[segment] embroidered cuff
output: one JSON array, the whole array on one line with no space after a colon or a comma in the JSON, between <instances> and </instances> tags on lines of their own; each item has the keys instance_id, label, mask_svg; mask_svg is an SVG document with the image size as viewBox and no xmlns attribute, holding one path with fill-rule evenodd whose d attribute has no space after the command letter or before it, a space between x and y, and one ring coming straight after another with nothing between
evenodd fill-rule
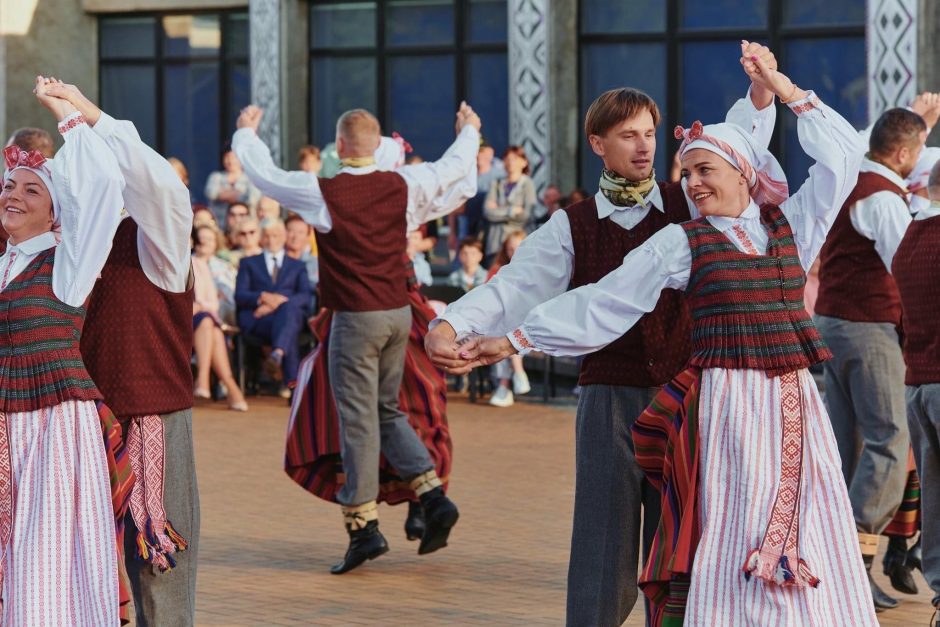
<instances>
[{"instance_id":1,"label":"embroidered cuff","mask_svg":"<svg viewBox=\"0 0 940 627\"><path fill-rule=\"evenodd\" d=\"M521 356L527 354L537 349L534 343L530 340L521 327L519 327L506 336Z\"/></svg>"},{"instance_id":2,"label":"embroidered cuff","mask_svg":"<svg viewBox=\"0 0 940 627\"><path fill-rule=\"evenodd\" d=\"M813 91L809 91L806 97L804 98L787 104L788 107L799 117L812 111L821 109L821 101L815 94Z\"/></svg>"},{"instance_id":3,"label":"embroidered cuff","mask_svg":"<svg viewBox=\"0 0 940 627\"><path fill-rule=\"evenodd\" d=\"M71 130L79 126L86 124L86 122L82 114L76 111L71 114L58 123L58 127L57 128L59 133L64 136Z\"/></svg>"}]
</instances>

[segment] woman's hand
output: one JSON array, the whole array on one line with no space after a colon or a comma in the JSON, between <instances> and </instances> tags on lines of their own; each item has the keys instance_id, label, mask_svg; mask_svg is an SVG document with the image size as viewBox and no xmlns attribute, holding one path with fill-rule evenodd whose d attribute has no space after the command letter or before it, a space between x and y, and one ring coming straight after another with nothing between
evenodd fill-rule
<instances>
[{"instance_id":1,"label":"woman's hand","mask_svg":"<svg viewBox=\"0 0 940 627\"><path fill-rule=\"evenodd\" d=\"M53 96L48 93L51 86L59 82L53 78L47 78L40 75L36 77L35 87L33 91L40 103L52 113L59 122L78 110L71 103L64 99Z\"/></svg>"},{"instance_id":2,"label":"woman's hand","mask_svg":"<svg viewBox=\"0 0 940 627\"><path fill-rule=\"evenodd\" d=\"M91 126L95 126L101 115L101 110L92 102L74 85L65 83L60 80L51 79L53 82L47 85L46 92L49 95L66 100L74 106L82 114L86 121Z\"/></svg>"},{"instance_id":3,"label":"woman's hand","mask_svg":"<svg viewBox=\"0 0 940 627\"><path fill-rule=\"evenodd\" d=\"M260 124L263 115L263 111L261 108L254 105L249 105L242 109L236 121L236 126L238 129L245 128L249 128L256 132Z\"/></svg>"},{"instance_id":4,"label":"woman's hand","mask_svg":"<svg viewBox=\"0 0 940 627\"><path fill-rule=\"evenodd\" d=\"M743 64L746 73L754 85L765 88L776 95L782 103L790 103L806 97L809 93L798 88L788 77L778 70L771 68L763 58L754 54L749 61L745 60Z\"/></svg>"},{"instance_id":5,"label":"woman's hand","mask_svg":"<svg viewBox=\"0 0 940 627\"><path fill-rule=\"evenodd\" d=\"M450 371L456 374L463 374L478 366L492 365L518 353L507 337L503 336L494 337L482 336L473 339L462 345L458 356L464 360L464 364Z\"/></svg>"}]
</instances>

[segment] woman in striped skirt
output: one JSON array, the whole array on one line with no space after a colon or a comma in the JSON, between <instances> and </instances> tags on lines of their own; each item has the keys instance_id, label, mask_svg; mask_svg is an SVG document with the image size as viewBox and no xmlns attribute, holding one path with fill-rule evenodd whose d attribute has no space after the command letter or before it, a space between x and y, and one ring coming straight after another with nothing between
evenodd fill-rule
<instances>
[{"instance_id":1,"label":"woman in striped skirt","mask_svg":"<svg viewBox=\"0 0 940 627\"><path fill-rule=\"evenodd\" d=\"M38 625L107 626L119 624L118 552L112 495L116 504L127 496L109 487L109 455L113 459L121 437L111 437L111 447L104 447L101 416L113 418L98 402L102 398L86 371L79 352L85 302L107 258L120 219L124 181L114 155L69 103L45 94L53 80L37 77L35 92L40 102L54 114L65 143L54 161L12 146L3 151L6 167L0 201L3 228L10 234L7 249L0 259L0 570L3 625Z\"/></svg>"},{"instance_id":2,"label":"woman in striped skirt","mask_svg":"<svg viewBox=\"0 0 940 627\"><path fill-rule=\"evenodd\" d=\"M830 357L802 303L805 274L823 244L837 212L855 184L863 150L857 132L841 116L758 59L740 59L753 81L770 89L798 116L798 135L803 148L816 162L806 183L791 197L777 159L754 142L747 131L729 123L678 129L685 192L702 217L680 225L667 226L626 257L622 266L599 282L569 292L533 310L522 326L506 337L486 339L467 347L464 359L488 363L512 353L535 349L552 354L579 354L596 350L619 337L655 305L663 288L685 290L693 319L693 354L688 367L658 395L633 428L637 461L662 495L662 518L640 582L650 602L651 625L877 625L835 440L820 396L807 367Z\"/></svg>"}]
</instances>

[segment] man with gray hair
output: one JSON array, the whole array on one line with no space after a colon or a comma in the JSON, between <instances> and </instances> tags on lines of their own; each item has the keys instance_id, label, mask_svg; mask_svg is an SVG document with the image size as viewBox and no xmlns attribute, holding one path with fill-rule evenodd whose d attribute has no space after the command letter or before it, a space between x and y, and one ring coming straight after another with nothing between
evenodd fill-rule
<instances>
[{"instance_id":1,"label":"man with gray hair","mask_svg":"<svg viewBox=\"0 0 940 627\"><path fill-rule=\"evenodd\" d=\"M922 571L935 596L931 603L940 610L940 359L940 285L937 281L936 270L940 265L940 160L932 166L927 183L930 204L918 211L907 229L894 257L892 270L899 292L904 314L904 331L903 354L906 370L905 378L908 427L921 487L922 529L921 533L922 557Z\"/></svg>"}]
</instances>

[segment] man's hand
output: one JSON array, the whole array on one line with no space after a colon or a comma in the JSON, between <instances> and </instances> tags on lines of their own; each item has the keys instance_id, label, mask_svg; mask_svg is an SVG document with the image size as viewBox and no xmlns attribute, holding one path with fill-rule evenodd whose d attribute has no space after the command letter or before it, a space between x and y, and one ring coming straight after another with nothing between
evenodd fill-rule
<instances>
[{"instance_id":1,"label":"man's hand","mask_svg":"<svg viewBox=\"0 0 940 627\"><path fill-rule=\"evenodd\" d=\"M236 122L236 126L238 129L245 128L249 128L256 132L256 134L264 111L261 108L254 105L249 105L241 110Z\"/></svg>"},{"instance_id":2,"label":"man's hand","mask_svg":"<svg viewBox=\"0 0 940 627\"><path fill-rule=\"evenodd\" d=\"M425 338L424 346L428 356L434 364L448 373L457 374L463 374L463 372L456 372L455 368L464 365L465 361L459 357L460 347L456 342L456 331L447 321L441 321L435 328L429 331Z\"/></svg>"},{"instance_id":3,"label":"man's hand","mask_svg":"<svg viewBox=\"0 0 940 627\"><path fill-rule=\"evenodd\" d=\"M462 101L456 115L456 131L458 135L465 126L472 126L479 131L481 128L481 121L479 117L465 101Z\"/></svg>"},{"instance_id":4,"label":"man's hand","mask_svg":"<svg viewBox=\"0 0 940 627\"><path fill-rule=\"evenodd\" d=\"M940 118L940 93L924 92L917 96L911 106L911 110L921 116L924 120L928 128L931 129L935 126Z\"/></svg>"},{"instance_id":5,"label":"man's hand","mask_svg":"<svg viewBox=\"0 0 940 627\"><path fill-rule=\"evenodd\" d=\"M258 304L270 306L274 311L283 304L288 301L288 297L278 293L272 292L262 292L259 298Z\"/></svg>"},{"instance_id":6,"label":"man's hand","mask_svg":"<svg viewBox=\"0 0 940 627\"><path fill-rule=\"evenodd\" d=\"M489 337L485 336L475 338L460 346L459 357L464 360L463 364L450 370L455 374L464 374L476 367L495 364L513 355L518 352L506 336Z\"/></svg>"},{"instance_id":7,"label":"man's hand","mask_svg":"<svg viewBox=\"0 0 940 627\"><path fill-rule=\"evenodd\" d=\"M767 65L760 56L752 55L747 63L742 63L746 73L752 81L752 85L765 88L774 94L783 102L790 103L806 97L807 92L798 88L785 74Z\"/></svg>"},{"instance_id":8,"label":"man's hand","mask_svg":"<svg viewBox=\"0 0 940 627\"><path fill-rule=\"evenodd\" d=\"M274 312L275 308L267 304L262 304L254 310L253 314L254 318L259 319Z\"/></svg>"},{"instance_id":9,"label":"man's hand","mask_svg":"<svg viewBox=\"0 0 940 627\"><path fill-rule=\"evenodd\" d=\"M54 96L49 93L49 88L59 82L54 78L48 78L40 75L36 77L35 86L33 91L40 103L52 113L55 117L57 122L59 122L78 110L67 100Z\"/></svg>"},{"instance_id":10,"label":"man's hand","mask_svg":"<svg viewBox=\"0 0 940 627\"><path fill-rule=\"evenodd\" d=\"M750 42L746 40L741 40L741 55L740 62L747 73L756 69L755 63L750 59L755 56L762 60L767 67L773 70L777 70L777 62L775 57L768 47L755 42ZM750 96L752 102L757 109L763 109L773 104L774 94L770 91L761 85L752 83Z\"/></svg>"},{"instance_id":11,"label":"man's hand","mask_svg":"<svg viewBox=\"0 0 940 627\"><path fill-rule=\"evenodd\" d=\"M94 126L100 118L102 112L100 108L87 98L75 85L62 82L58 80L48 86L46 91L49 95L66 100L70 103L82 114L86 121L90 126Z\"/></svg>"}]
</instances>

